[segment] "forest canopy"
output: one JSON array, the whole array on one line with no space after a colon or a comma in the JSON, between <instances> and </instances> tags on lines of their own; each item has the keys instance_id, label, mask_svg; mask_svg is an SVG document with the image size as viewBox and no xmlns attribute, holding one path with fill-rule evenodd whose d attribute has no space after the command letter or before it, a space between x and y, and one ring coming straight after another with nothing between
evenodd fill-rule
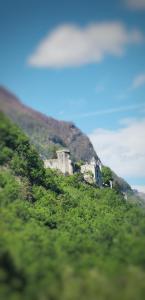
<instances>
[{"instance_id":1,"label":"forest canopy","mask_svg":"<svg viewBox=\"0 0 145 300\"><path fill-rule=\"evenodd\" d=\"M131 195L126 201L118 190L108 188L100 189L85 183L81 175L64 176L58 172L44 169L43 163L34 147L30 143L28 137L15 125L0 113L0 234L0 291L1 299L14 300L24 299L39 300L96 300L144 300L145 294L145 205ZM105 171L106 180L110 179L109 169Z\"/></svg>"}]
</instances>

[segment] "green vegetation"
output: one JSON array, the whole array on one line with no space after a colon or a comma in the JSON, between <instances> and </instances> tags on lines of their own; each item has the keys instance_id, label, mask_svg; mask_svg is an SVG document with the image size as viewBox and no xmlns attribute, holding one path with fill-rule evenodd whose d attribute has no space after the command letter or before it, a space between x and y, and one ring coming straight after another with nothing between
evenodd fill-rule
<instances>
[{"instance_id":1,"label":"green vegetation","mask_svg":"<svg viewBox=\"0 0 145 300\"><path fill-rule=\"evenodd\" d=\"M36 300L96 300L140 300L145 299L145 210L143 206L134 199L125 200L121 194L113 189L106 188L101 190L84 182L81 174L65 177L58 173L51 170L44 171L43 163L35 150L30 144L28 139L20 130L1 114L0 131L0 204L1 215L0 222L0 278L1 282L0 289L1 300L23 300L27 299Z\"/></svg>"},{"instance_id":2,"label":"green vegetation","mask_svg":"<svg viewBox=\"0 0 145 300\"><path fill-rule=\"evenodd\" d=\"M110 186L110 181L113 181L113 178L111 169L109 167L103 166L102 169L102 176L103 184L107 186Z\"/></svg>"}]
</instances>

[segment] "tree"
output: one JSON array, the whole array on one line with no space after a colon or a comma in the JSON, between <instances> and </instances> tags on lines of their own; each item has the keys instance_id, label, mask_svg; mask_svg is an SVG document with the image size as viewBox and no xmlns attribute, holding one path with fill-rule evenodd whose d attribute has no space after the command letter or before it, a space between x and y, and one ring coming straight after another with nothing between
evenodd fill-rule
<instances>
[{"instance_id":1,"label":"tree","mask_svg":"<svg viewBox=\"0 0 145 300\"><path fill-rule=\"evenodd\" d=\"M105 166L103 166L102 169L102 174L103 184L109 186L110 186L110 183L113 179L112 172L110 168Z\"/></svg>"}]
</instances>

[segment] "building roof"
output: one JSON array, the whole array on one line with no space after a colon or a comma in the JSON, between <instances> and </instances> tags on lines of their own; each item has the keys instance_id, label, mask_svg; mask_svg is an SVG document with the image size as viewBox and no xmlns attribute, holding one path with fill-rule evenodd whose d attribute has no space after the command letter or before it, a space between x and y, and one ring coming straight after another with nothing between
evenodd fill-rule
<instances>
[{"instance_id":1,"label":"building roof","mask_svg":"<svg viewBox=\"0 0 145 300\"><path fill-rule=\"evenodd\" d=\"M55 152L58 153L65 152L66 153L70 153L70 150L66 148L62 148L64 149L61 149Z\"/></svg>"}]
</instances>

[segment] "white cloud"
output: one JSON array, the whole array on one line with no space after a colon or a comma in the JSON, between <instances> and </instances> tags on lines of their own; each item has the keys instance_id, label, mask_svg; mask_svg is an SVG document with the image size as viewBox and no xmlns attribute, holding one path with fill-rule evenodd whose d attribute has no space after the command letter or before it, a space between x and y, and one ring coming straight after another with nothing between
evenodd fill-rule
<instances>
[{"instance_id":1,"label":"white cloud","mask_svg":"<svg viewBox=\"0 0 145 300\"><path fill-rule=\"evenodd\" d=\"M135 29L129 31L121 22L103 22L101 23L97 23L91 24L83 28L76 26L72 24L65 24L56 28L56 29L48 34L39 44L32 55L28 59L28 63L33 66L38 67L47 67L58 68L65 67L78 66L91 63L97 63L103 60L106 55L122 56L124 53L127 45L132 44L136 44L140 42L143 38L141 32Z\"/></svg>"},{"instance_id":2,"label":"white cloud","mask_svg":"<svg viewBox=\"0 0 145 300\"><path fill-rule=\"evenodd\" d=\"M85 118L101 115L106 115L115 113L119 112L123 112L136 110L140 110L144 111L145 109L145 104L133 104L131 105L130 105L126 106L128 105L118 107L114 107L100 110L96 110L84 113L76 114L77 115L72 115L68 118L70 119L74 119L72 118L76 119Z\"/></svg>"},{"instance_id":3,"label":"white cloud","mask_svg":"<svg viewBox=\"0 0 145 300\"><path fill-rule=\"evenodd\" d=\"M141 86L145 85L145 73L141 74L140 74L134 78L132 85L132 89L135 89L140 87Z\"/></svg>"},{"instance_id":4,"label":"white cloud","mask_svg":"<svg viewBox=\"0 0 145 300\"><path fill-rule=\"evenodd\" d=\"M133 10L141 10L145 9L145 0L125 0L126 3L129 8Z\"/></svg>"},{"instance_id":5,"label":"white cloud","mask_svg":"<svg viewBox=\"0 0 145 300\"><path fill-rule=\"evenodd\" d=\"M145 131L145 119L138 121L130 121L126 126L116 130L97 129L89 135L90 139L93 144L96 151L104 164L109 166L119 175L123 177L128 176L134 177L138 177L145 176L145 137L144 139Z\"/></svg>"},{"instance_id":6,"label":"white cloud","mask_svg":"<svg viewBox=\"0 0 145 300\"><path fill-rule=\"evenodd\" d=\"M145 185L135 185L133 186L132 187L132 188L140 192L141 192L145 193Z\"/></svg>"}]
</instances>

